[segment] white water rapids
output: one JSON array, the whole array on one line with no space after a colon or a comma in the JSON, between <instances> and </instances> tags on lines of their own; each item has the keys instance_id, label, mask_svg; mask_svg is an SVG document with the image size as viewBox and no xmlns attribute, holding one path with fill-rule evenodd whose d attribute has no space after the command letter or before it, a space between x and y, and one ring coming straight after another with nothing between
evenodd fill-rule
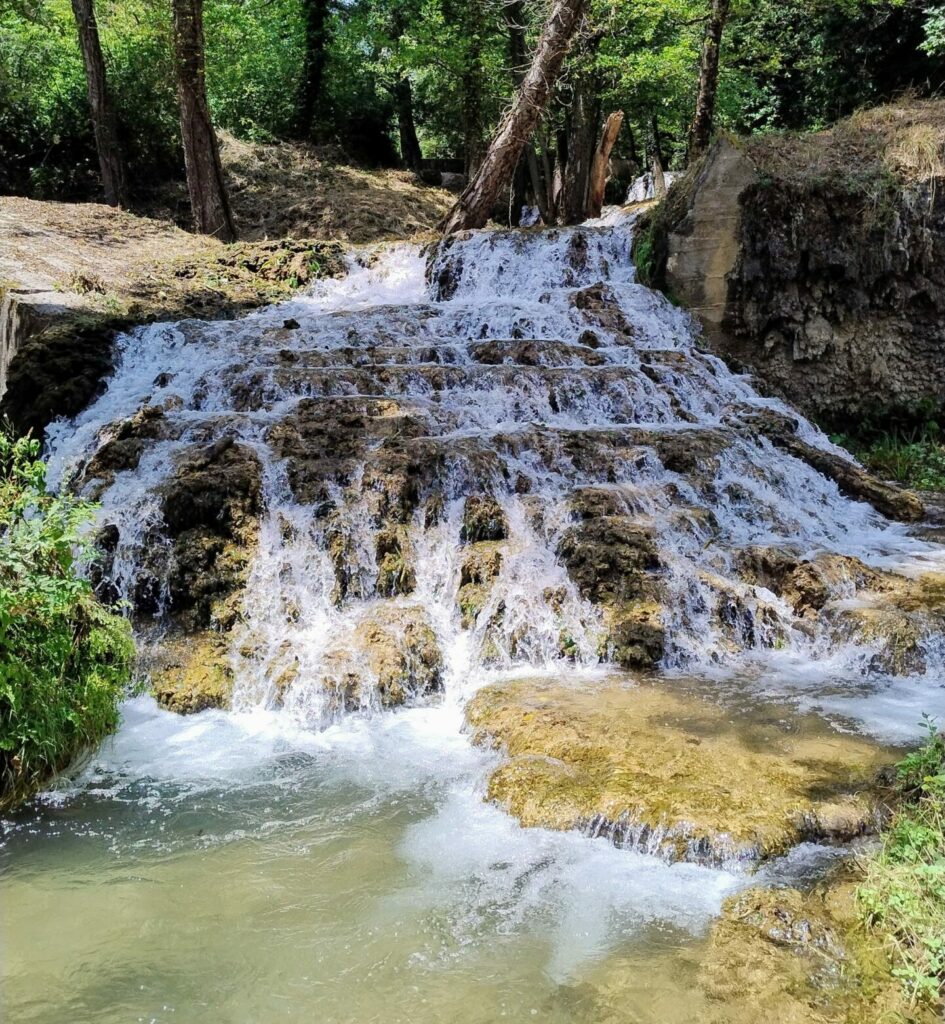
<instances>
[{"instance_id":1,"label":"white water rapids","mask_svg":"<svg viewBox=\"0 0 945 1024\"><path fill-rule=\"evenodd\" d=\"M667 644L661 668L785 699L895 741L915 734L920 712L941 707L943 658L931 637L923 673L891 678L869 669L869 650L803 630L780 599L736 579L736 553L750 545L784 545L803 555L834 551L910 575L942 566L941 550L840 493L834 483L744 426L758 409L796 415L701 350L690 317L634 280L628 222L533 233L482 232L451 243L430 263L409 244L352 256L347 277L319 283L310 293L231 322L150 325L122 338L119 362L104 394L74 421L54 424L48 432L51 482L66 485L142 407L161 407L169 430L98 491L100 523L118 527L110 582L133 601L142 565L163 549L160 493L182 451L228 437L252 450L261 465L264 512L231 654L237 677L233 711L178 718L143 697L128 703L122 728L81 774L9 824L2 849L8 929L21 937L3 953L8 1003L20 1021L256 1021L277 1019L463 1021L594 1019L585 991L612 956L678 946L682 934L699 934L741 878L726 871L660 861L575 835L523 829L481 797L494 755L472 748L462 729L462 706L481 685L513 674L598 673L601 610L584 599L558 556L576 490L594 488L653 532L660 559ZM300 500L293 455L280 454L273 431L301 408L385 401L417 450L420 497L403 522L415 579L408 593L378 596L376 489L370 463L397 432L372 441L360 469L328 482L322 502ZM442 694L412 694L404 708L383 711L368 687L356 711L340 711L323 686L327 653L348 652L353 672L367 672L353 645L358 625L381 604L424 610L443 657ZM457 606L464 498L492 493L508 521L500 572L475 623L464 629ZM647 438L709 431L726 438L712 465L669 469ZM638 980L639 1021L689 1019L677 995L672 1013L658 986L686 968L672 959L663 981ZM735 626L719 621L717 579L736 589L748 617ZM347 593L340 599L328 523L344 530ZM163 579L149 635L169 621L168 586ZM801 420L798 434L811 445L837 452L816 428ZM788 872L825 852L812 848L769 870ZM574 298L601 282L605 313ZM62 961L77 957L85 976L64 978ZM431 521L427 501L435 491L443 511ZM281 699L273 681L295 666Z\"/></svg>"}]
</instances>

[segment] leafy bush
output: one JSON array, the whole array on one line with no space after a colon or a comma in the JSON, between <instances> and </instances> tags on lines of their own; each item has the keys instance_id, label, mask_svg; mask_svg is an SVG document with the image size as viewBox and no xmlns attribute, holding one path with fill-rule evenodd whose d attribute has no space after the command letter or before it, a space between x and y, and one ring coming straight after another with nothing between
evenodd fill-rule
<instances>
[{"instance_id":1,"label":"leafy bush","mask_svg":"<svg viewBox=\"0 0 945 1024\"><path fill-rule=\"evenodd\" d=\"M925 745L898 764L898 784L903 802L884 838L881 851L867 863L865 880L856 895L869 923L888 940L895 976L899 978L911 999L939 1005L945 997L945 740L928 720L929 738Z\"/></svg>"},{"instance_id":2,"label":"leafy bush","mask_svg":"<svg viewBox=\"0 0 945 1024\"><path fill-rule=\"evenodd\" d=\"M117 726L119 703L125 693L132 666L133 646L128 622L103 608L95 599L89 583L78 574L79 564L91 551L79 532L89 520L94 507L73 497L49 495L45 487L45 467L39 456L39 442L0 434L0 808L22 798Z\"/></svg>"}]
</instances>

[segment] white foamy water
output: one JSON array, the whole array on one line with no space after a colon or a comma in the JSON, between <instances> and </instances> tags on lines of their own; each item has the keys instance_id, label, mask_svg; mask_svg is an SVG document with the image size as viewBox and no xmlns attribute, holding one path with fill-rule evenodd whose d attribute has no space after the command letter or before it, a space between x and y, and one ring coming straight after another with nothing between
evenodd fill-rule
<instances>
[{"instance_id":1,"label":"white foamy water","mask_svg":"<svg viewBox=\"0 0 945 1024\"><path fill-rule=\"evenodd\" d=\"M18 1021L299 1019L412 1021L597 1020L596 987L610 985L616 960L638 965L633 1011L645 1022L692 1020L677 947L703 931L744 874L662 861L577 835L524 829L481 798L496 755L473 748L462 729L464 703L482 684L519 673L595 678L603 617L570 577L560 551L575 522L575 495L592 491L618 515L653 532L664 605L665 670L703 677L708 692L734 679L763 700L786 696L839 722L899 741L916 734L919 712L941 707L943 659L931 636L924 671L892 679L876 669L868 650L806 627L780 598L742 581L735 566L745 547L776 544L806 557L833 551L911 575L942 565L941 550L840 493L835 484L765 440L750 423L760 411L796 416L702 350L688 315L634 281L628 223L610 216L590 227L535 233L478 233L452 242L430 258L407 244L352 257L346 278L320 283L309 294L231 322L150 325L122 338L119 364L103 396L76 419L49 431L50 478L96 494L101 524L118 529L108 573L115 592L138 604L144 570L157 578L135 620L149 640L174 627L173 550L161 497L181 458L226 437L253 453L260 466L263 509L241 619L230 635L236 710L179 718L141 697L127 705L123 726L79 775L12 822L1 850L6 924L18 942L4 958L5 989ZM386 709L358 639L371 621L421 614L443 665L437 692L408 687L406 708ZM457 602L464 571L463 502L476 493L494 496L507 520L498 573L478 615L464 625ZM92 462L143 408L160 409L160 430L145 439L136 465L108 475ZM380 554L391 530L412 574L410 585L382 594ZM357 699L341 705L326 680L360 679ZM351 433L318 434L322 416L352 415ZM799 419L800 438L836 452L819 430ZM650 977L667 979L672 1007L645 988ZM783 871L789 875L823 852L803 849ZM70 961L85 965L81 980L63 972Z\"/></svg>"},{"instance_id":2,"label":"white foamy water","mask_svg":"<svg viewBox=\"0 0 945 1024\"><path fill-rule=\"evenodd\" d=\"M237 660L239 709L284 703L300 725L323 726L337 717L337 702L325 697L325 672L370 675L362 658L340 658L378 609L381 548L392 525L416 581L391 606L424 610L444 655L447 699L460 700L488 669L553 669L564 657L588 668L597 663L602 626L599 611L584 600L560 560L561 545L574 523L573 497L590 489L610 496L611 509L652 532L659 555L667 642L664 665L691 672L771 655L776 666L782 650L835 687L849 681L855 716L870 724L859 689L865 670L862 648L837 651L834 638L799 629L793 612L768 591L742 582L735 563L751 546L779 546L806 558L833 551L909 575L942 566L942 551L839 493L836 485L759 434L751 418L769 413L792 417L804 442L840 453L816 428L702 351L689 316L634 280L630 223L611 217L582 228L541 232L482 232L446 242L429 260L413 245L392 246L351 258L346 278L318 283L309 294L232 322L151 325L124 338L117 370L105 394L77 419L50 428L50 475L53 482L75 481L139 409L160 409L162 428L132 468L87 485L102 501L101 521L119 529L110 575L118 592L134 601L146 557L169 545L161 527L160 494L181 456L228 437L255 453L262 466L264 516L249 583L245 624L233 633L233 649L254 654ZM494 495L509 522L499 576L474 624L463 629L456 603L463 569L459 540L465 496L482 492ZM369 420L362 448L333 460L320 432L307 439L305 417L335 419L350 412ZM917 701L941 702L941 654L930 636L924 673L911 681ZM157 569L157 626L173 617L165 569ZM405 499L388 482L407 463L417 494ZM295 483L308 472L324 483L316 501ZM359 707L378 707L370 686L364 686ZM285 423L302 432L299 442L285 443ZM443 506L431 520L431 498Z\"/></svg>"}]
</instances>

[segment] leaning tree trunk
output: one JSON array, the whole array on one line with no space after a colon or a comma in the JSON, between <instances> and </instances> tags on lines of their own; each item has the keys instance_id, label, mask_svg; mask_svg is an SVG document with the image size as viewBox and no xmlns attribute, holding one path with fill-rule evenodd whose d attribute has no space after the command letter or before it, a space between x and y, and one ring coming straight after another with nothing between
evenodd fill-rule
<instances>
[{"instance_id":1,"label":"leaning tree trunk","mask_svg":"<svg viewBox=\"0 0 945 1024\"><path fill-rule=\"evenodd\" d=\"M394 90L397 109L401 155L405 165L417 174L421 170L422 162L422 152L416 130L413 110L412 91L410 80L405 77L397 79Z\"/></svg>"},{"instance_id":2,"label":"leaning tree trunk","mask_svg":"<svg viewBox=\"0 0 945 1024\"><path fill-rule=\"evenodd\" d=\"M588 218L599 217L602 210L606 187L610 155L620 130L625 115L621 110L610 114L605 122L600 142L595 153L591 171L588 201L586 213Z\"/></svg>"},{"instance_id":3,"label":"leaning tree trunk","mask_svg":"<svg viewBox=\"0 0 945 1024\"><path fill-rule=\"evenodd\" d=\"M690 162L701 154L708 146L712 132L718 80L721 41L730 8L730 0L712 0L711 12L706 26L702 50L699 83L694 119L689 132L688 157Z\"/></svg>"},{"instance_id":4,"label":"leaning tree trunk","mask_svg":"<svg viewBox=\"0 0 945 1024\"><path fill-rule=\"evenodd\" d=\"M233 241L237 235L225 187L217 139L213 129L206 95L203 22L202 14L203 0L173 0L174 41L181 128L187 178L195 227L198 232L212 235L224 241Z\"/></svg>"},{"instance_id":5,"label":"leaning tree trunk","mask_svg":"<svg viewBox=\"0 0 945 1024\"><path fill-rule=\"evenodd\" d=\"M107 87L106 72L92 0L72 0L72 7L76 21L87 81L87 90L104 194L106 203L113 206L121 206L125 199L125 167L118 141L116 121Z\"/></svg>"},{"instance_id":6,"label":"leaning tree trunk","mask_svg":"<svg viewBox=\"0 0 945 1024\"><path fill-rule=\"evenodd\" d=\"M500 191L509 184L516 165L541 116L555 82L584 9L586 0L555 0L542 32L532 63L517 92L510 109L503 119L478 170L451 211L440 225L445 234L484 226L488 220Z\"/></svg>"},{"instance_id":7,"label":"leaning tree trunk","mask_svg":"<svg viewBox=\"0 0 945 1024\"><path fill-rule=\"evenodd\" d=\"M311 138L319 100L321 96L326 60L328 30L329 0L304 0L303 6L305 45L297 115L296 134L301 139Z\"/></svg>"}]
</instances>

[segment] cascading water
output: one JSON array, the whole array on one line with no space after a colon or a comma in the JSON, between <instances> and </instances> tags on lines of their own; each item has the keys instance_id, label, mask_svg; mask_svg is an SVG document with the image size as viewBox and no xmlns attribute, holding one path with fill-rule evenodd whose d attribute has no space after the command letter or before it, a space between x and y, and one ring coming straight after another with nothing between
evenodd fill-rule
<instances>
[{"instance_id":1,"label":"cascading water","mask_svg":"<svg viewBox=\"0 0 945 1024\"><path fill-rule=\"evenodd\" d=\"M427 264L417 247L398 246L353 259L346 279L321 283L312 294L231 323L155 325L129 335L107 393L74 423L60 423L49 432L52 478L84 487L102 501L101 520L118 532L109 574L118 595L140 602L141 569L164 544L160 495L184 453L223 441L236 443L260 463L263 510L240 623L229 640L237 678L235 707L282 702L304 725L325 724L343 708L377 706L371 666L358 651L358 630L386 599L383 627L397 638L408 623L434 631L447 695L454 699L483 680L483 670L596 664L608 645L601 612L562 555L576 518L619 518L646 532L655 555L662 666L692 670L775 648L810 664L836 655L826 637L797 627L796 613L766 587L745 581L736 564L745 549L784 546L803 556L832 551L888 566L935 567L936 552L866 506L843 497L834 482L771 443L754 425L765 413L790 418L798 437L815 448L840 454L820 432L700 350L688 316L633 280L628 223L540 233L483 233L444 244ZM479 494L495 499L505 520L500 565L473 619L459 614L464 498ZM160 425L129 467L107 476L96 462L141 410L159 415ZM150 586L150 621L167 627L174 611L164 567ZM387 554L404 579L392 581L381 570ZM861 675L862 646L849 651L853 675ZM337 693L341 677L358 682L343 698Z\"/></svg>"},{"instance_id":2,"label":"cascading water","mask_svg":"<svg viewBox=\"0 0 945 1024\"><path fill-rule=\"evenodd\" d=\"M915 576L941 565L940 550L846 496L770 430L835 460L847 458L812 426L701 350L689 316L634 280L630 223L619 217L573 229L530 233L485 232L447 242L430 256L407 244L352 256L346 277L234 322L153 324L123 338L118 367L102 397L74 421L49 428L50 481L95 496L108 555L95 580L104 594L127 601L145 651L215 639L233 676L232 709L179 718L141 697L127 705L124 726L78 779L46 797L46 819L12 821L1 852L8 874L4 901L21 950L48 950L44 967L15 950L5 966L11 1006L22 1020L225 1020L296 1019L413 1021L594 1020L616 956L645 966L628 997L643 1021L693 1020L678 983L692 967L677 956L683 934L700 932L741 877L728 871L660 860L572 834L522 828L481 798L494 755L472 747L462 731L463 704L484 682L521 673L594 677L607 662L699 676L706 688L734 678L760 701L772 691L895 739L912 731L919 712L941 703L942 655L933 632L917 624L912 661L890 675L881 636L847 630L844 615L868 604L850 573ZM834 555L861 560L827 586L832 627L772 582L771 563L806 568ZM104 981L64 986L56 957L91 964ZM830 851L802 849L770 873L787 872ZM38 889L60 910L42 923L31 908ZM70 988L65 1008L39 993ZM60 835L57 814L69 815L68 837Z\"/></svg>"}]
</instances>

